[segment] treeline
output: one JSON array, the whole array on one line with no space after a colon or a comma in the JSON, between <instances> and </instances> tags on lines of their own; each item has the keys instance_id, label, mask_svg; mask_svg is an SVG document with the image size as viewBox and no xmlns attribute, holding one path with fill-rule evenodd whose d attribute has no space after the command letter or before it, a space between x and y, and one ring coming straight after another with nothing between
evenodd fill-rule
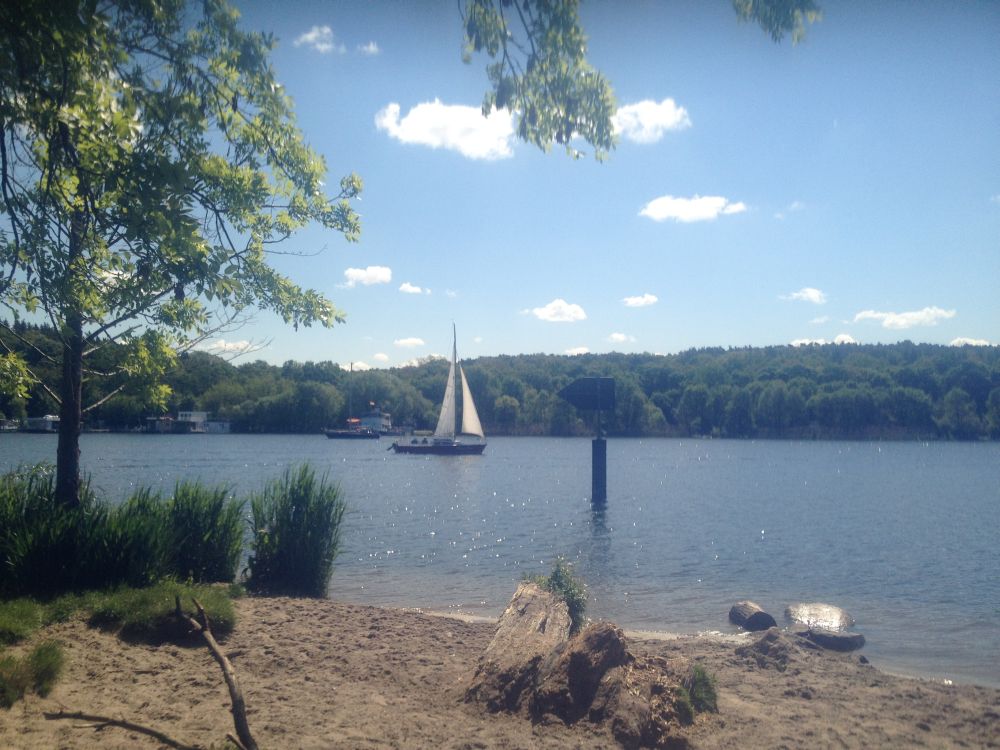
<instances>
[{"instance_id":1,"label":"treeline","mask_svg":"<svg viewBox=\"0 0 1000 750\"><path fill-rule=\"evenodd\" d=\"M904 342L890 345L838 345L695 350L664 356L647 354L535 355L485 357L463 363L487 434L571 436L593 433L594 415L579 412L557 396L560 388L585 375L616 379L617 409L602 420L610 435L823 438L1000 439L1000 347L954 347ZM279 367L259 361L236 365L203 351L183 354L165 379L171 390L165 410L205 410L215 419L230 420L233 432L308 433L343 424L350 413L363 413L372 401L391 413L394 424L425 429L434 428L447 374L447 362L433 359L418 366L350 373L334 362L287 362ZM126 391L89 413L88 424L116 429L136 429L152 413L145 391ZM56 405L42 387L35 387L26 403L0 395L0 412L11 418L56 413ZM23 353L38 371L55 367L39 360L38 351L57 351L49 331L34 328L21 331L36 347ZM96 402L108 386L95 377L85 384L86 397Z\"/></svg>"}]
</instances>

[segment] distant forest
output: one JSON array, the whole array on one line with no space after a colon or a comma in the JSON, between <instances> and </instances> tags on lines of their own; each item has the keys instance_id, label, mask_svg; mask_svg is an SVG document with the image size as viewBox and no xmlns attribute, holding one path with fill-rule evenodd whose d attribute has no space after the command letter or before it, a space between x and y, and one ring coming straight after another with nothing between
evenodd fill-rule
<instances>
[{"instance_id":1,"label":"distant forest","mask_svg":"<svg viewBox=\"0 0 1000 750\"><path fill-rule=\"evenodd\" d=\"M593 434L594 415L577 411L556 394L579 376L602 376L616 379L617 409L602 421L609 436L705 436L739 438L933 439L964 440L1000 439L1000 347L928 345L905 342L888 345L839 344L726 349L709 347L666 356L647 354L528 355L485 357L463 363L487 435L575 436ZM230 420L233 432L272 433L312 433L343 424L352 409L354 416L367 410L371 401L392 414L393 424L422 429L434 428L449 364L436 358L411 367L349 373L335 362L287 362L279 367L259 361L236 364L208 353L194 351L181 356L164 378L171 390L165 408L152 409L141 394L127 390L87 414L87 426L123 430L141 427L146 417L183 410L208 410L214 419ZM33 346L29 347L8 337L3 341L23 354L37 373L53 379L59 366L43 357L59 351L50 329L21 326L18 330ZM13 419L59 412L45 388L34 386L26 402L0 394L0 416ZM115 383L94 376L85 383L85 404L99 401Z\"/></svg>"}]
</instances>

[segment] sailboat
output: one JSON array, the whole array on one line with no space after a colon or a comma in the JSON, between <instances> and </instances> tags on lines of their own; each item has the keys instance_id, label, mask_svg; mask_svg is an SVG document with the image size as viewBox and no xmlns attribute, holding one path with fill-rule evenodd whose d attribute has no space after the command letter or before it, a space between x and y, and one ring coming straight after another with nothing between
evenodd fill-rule
<instances>
[{"instance_id":1,"label":"sailboat","mask_svg":"<svg viewBox=\"0 0 1000 750\"><path fill-rule=\"evenodd\" d=\"M397 453L440 455L481 455L486 446L484 433L466 377L457 357L456 332L453 324L453 354L441 409L435 431L431 438L412 438L409 442L397 441L391 447ZM458 405L458 390L456 386L456 371L461 384L462 411L461 426L457 425Z\"/></svg>"}]
</instances>

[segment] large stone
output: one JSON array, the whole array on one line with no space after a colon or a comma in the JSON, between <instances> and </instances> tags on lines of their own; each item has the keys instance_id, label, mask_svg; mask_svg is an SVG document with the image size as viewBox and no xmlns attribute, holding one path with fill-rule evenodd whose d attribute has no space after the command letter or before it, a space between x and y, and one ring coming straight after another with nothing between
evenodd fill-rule
<instances>
[{"instance_id":1,"label":"large stone","mask_svg":"<svg viewBox=\"0 0 1000 750\"><path fill-rule=\"evenodd\" d=\"M785 615L790 621L804 625L811 629L821 629L831 631L840 631L851 627L855 621L853 617L840 607L823 603L797 603L788 606L785 611Z\"/></svg>"},{"instance_id":2,"label":"large stone","mask_svg":"<svg viewBox=\"0 0 1000 750\"><path fill-rule=\"evenodd\" d=\"M804 631L798 632L797 635L825 649L843 652L848 652L862 648L865 644L865 639L862 634L833 631L815 628L811 628Z\"/></svg>"},{"instance_id":3,"label":"large stone","mask_svg":"<svg viewBox=\"0 0 1000 750\"><path fill-rule=\"evenodd\" d=\"M466 700L482 703L491 711L517 711L536 684L539 663L551 655L556 648L568 640L571 624L567 606L564 601L531 582L522 582L498 622L495 634L480 660L478 668L466 693Z\"/></svg>"},{"instance_id":4,"label":"large stone","mask_svg":"<svg viewBox=\"0 0 1000 750\"><path fill-rule=\"evenodd\" d=\"M730 610L729 618L732 623L748 631L759 631L766 630L777 625L775 619L754 602L748 600L744 600L735 603Z\"/></svg>"}]
</instances>

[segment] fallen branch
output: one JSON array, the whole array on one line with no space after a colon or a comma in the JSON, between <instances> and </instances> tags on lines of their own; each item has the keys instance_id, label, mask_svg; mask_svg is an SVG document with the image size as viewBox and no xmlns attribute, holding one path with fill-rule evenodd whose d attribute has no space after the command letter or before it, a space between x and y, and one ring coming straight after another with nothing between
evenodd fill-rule
<instances>
[{"instance_id":1,"label":"fallen branch","mask_svg":"<svg viewBox=\"0 0 1000 750\"><path fill-rule=\"evenodd\" d=\"M234 668L219 646L212 633L208 616L201 604L193 598L194 603L202 622L182 611L179 596L175 597L176 615L191 625L193 629L201 634L221 669L229 690L232 705L231 710L240 746L245 750L258 750L258 746L251 733L247 722L245 702Z\"/></svg>"},{"instance_id":2,"label":"fallen branch","mask_svg":"<svg viewBox=\"0 0 1000 750\"><path fill-rule=\"evenodd\" d=\"M56 712L43 712L44 718L48 720L56 720L63 719L95 722L95 729L100 730L107 726L114 726L151 736L165 745L182 750L198 750L195 746L188 745L174 739L160 731L122 719L115 718L75 711L67 711L61 710Z\"/></svg>"}]
</instances>

